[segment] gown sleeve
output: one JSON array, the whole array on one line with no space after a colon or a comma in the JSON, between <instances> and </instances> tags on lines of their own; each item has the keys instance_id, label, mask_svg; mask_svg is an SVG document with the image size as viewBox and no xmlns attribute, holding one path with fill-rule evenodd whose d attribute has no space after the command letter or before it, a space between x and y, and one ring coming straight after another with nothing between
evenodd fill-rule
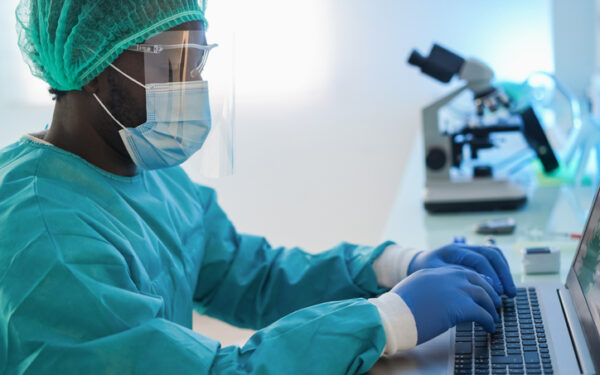
<instances>
[{"instance_id":1,"label":"gown sleeve","mask_svg":"<svg viewBox=\"0 0 600 375\"><path fill-rule=\"evenodd\" d=\"M140 291L132 280L127 262L111 244L98 238L74 234L55 236L42 232L18 248L1 247L0 266L3 272L0 277L0 373L7 374L198 374L223 375L300 373L307 374L357 374L365 372L375 363L385 344L385 334L375 306L361 298L322 304L297 311L258 332L242 347L233 346L222 348L219 343L164 318L165 303L162 297Z\"/></svg>"},{"instance_id":2,"label":"gown sleeve","mask_svg":"<svg viewBox=\"0 0 600 375\"><path fill-rule=\"evenodd\" d=\"M361 246L343 243L332 249L318 254L310 254L298 248L274 248L262 237L237 233L234 227L217 203L215 193L212 189L197 184L198 195L204 209L206 240L205 254L195 289L195 298L199 312L219 319L240 327L259 329L298 309L325 302L356 298L367 298L376 296L388 290L378 286L372 262L392 243L385 243L377 247Z\"/></svg>"}]
</instances>

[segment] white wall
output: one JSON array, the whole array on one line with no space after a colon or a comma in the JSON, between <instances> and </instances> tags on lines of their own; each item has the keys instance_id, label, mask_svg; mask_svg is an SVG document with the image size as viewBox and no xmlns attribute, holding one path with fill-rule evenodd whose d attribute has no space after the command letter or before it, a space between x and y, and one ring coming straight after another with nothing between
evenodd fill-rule
<instances>
[{"instance_id":1,"label":"white wall","mask_svg":"<svg viewBox=\"0 0 600 375\"><path fill-rule=\"evenodd\" d=\"M551 16L551 25L554 32L553 37L555 71L556 77L568 87L574 95L582 99L586 98L589 92L592 74L599 73L598 60L597 35L598 17L596 0L581 0L577 1L553 0Z\"/></svg>"},{"instance_id":2,"label":"white wall","mask_svg":"<svg viewBox=\"0 0 600 375\"><path fill-rule=\"evenodd\" d=\"M529 1L490 1L462 0L458 1L338 0L308 0L298 3L259 0L251 2L253 9L244 8L238 31L238 43L257 46L254 54L240 55L238 65L251 64L257 76L239 78L238 169L235 177L209 183L218 187L223 205L242 231L265 234L276 244L303 245L317 250L343 239L363 243L375 243L380 239L415 132L420 127L420 108L449 89L426 77L405 63L411 48L416 47L427 54L432 42L437 41L467 56L477 56L491 64L501 78L523 79L531 70L553 70L549 2L543 0ZM212 23L219 18L213 2L208 13L215 12ZM287 76L297 90L295 94L289 92ZM307 85L299 87L295 76L301 76ZM264 80L268 90L255 86ZM288 39L290 44L281 46L279 41ZM252 97L253 88L260 93ZM287 4L270 8L276 3Z\"/></svg>"},{"instance_id":3,"label":"white wall","mask_svg":"<svg viewBox=\"0 0 600 375\"><path fill-rule=\"evenodd\" d=\"M23 133L41 129L51 120L52 104L50 97L47 93L47 86L41 81L32 77L22 59L17 44L15 9L18 1L11 0L0 2L0 40L3 50L0 54L0 114L2 121L0 135L0 147L13 142Z\"/></svg>"},{"instance_id":4,"label":"white wall","mask_svg":"<svg viewBox=\"0 0 600 375\"><path fill-rule=\"evenodd\" d=\"M228 22L236 26L238 49L238 104L237 173L234 177L208 182L218 188L221 202L240 231L267 235L273 244L302 245L316 252L341 240L365 243L379 242L415 133L420 125L420 108L448 90L404 63L411 49L416 46L425 54L435 40L465 56L476 56L490 63L502 78L523 79L530 70L553 70L550 21L550 2L543 0L444 1L356 0L305 0L301 2L274 0L209 0L208 18L211 23ZM0 113L4 119L0 145L11 143L23 132L40 129L50 120L51 104L44 85L29 77L17 51L13 11L17 1L7 0L0 4L0 37L6 52L0 63ZM197 179L193 161L185 167Z\"/></svg>"}]
</instances>

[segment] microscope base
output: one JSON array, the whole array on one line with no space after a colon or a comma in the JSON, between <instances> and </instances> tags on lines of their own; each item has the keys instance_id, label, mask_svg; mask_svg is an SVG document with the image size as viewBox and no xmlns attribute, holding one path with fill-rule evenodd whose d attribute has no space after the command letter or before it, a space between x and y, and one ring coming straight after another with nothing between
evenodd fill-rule
<instances>
[{"instance_id":1,"label":"microscope base","mask_svg":"<svg viewBox=\"0 0 600 375\"><path fill-rule=\"evenodd\" d=\"M455 182L433 183L428 184L425 189L424 204L425 209L431 213L458 212L492 211L499 210L516 210L523 206L527 200L527 195L524 188L521 185L513 183L507 180L498 180L490 178L483 179L475 179L468 181Z\"/></svg>"}]
</instances>

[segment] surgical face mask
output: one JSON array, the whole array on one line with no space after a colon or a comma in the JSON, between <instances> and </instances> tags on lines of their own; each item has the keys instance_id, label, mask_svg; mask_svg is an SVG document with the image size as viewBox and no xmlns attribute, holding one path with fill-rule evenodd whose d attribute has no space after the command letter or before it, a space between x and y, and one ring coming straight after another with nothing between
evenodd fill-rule
<instances>
[{"instance_id":1,"label":"surgical face mask","mask_svg":"<svg viewBox=\"0 0 600 375\"><path fill-rule=\"evenodd\" d=\"M112 64L111 66L121 74L146 90L147 122L133 128L126 127L117 120L97 96L93 94L100 105L113 120L122 128L119 133L130 156L135 164L140 168L150 170L170 167L178 165L184 162L203 146L211 127L211 118L208 89L208 83L204 81L191 81L143 84L123 72Z\"/></svg>"}]
</instances>

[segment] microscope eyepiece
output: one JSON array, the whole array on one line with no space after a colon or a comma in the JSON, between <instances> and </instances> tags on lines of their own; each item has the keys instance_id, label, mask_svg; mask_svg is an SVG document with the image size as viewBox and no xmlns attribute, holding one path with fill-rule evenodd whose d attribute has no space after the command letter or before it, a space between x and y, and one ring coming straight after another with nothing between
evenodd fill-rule
<instances>
[{"instance_id":1,"label":"microscope eyepiece","mask_svg":"<svg viewBox=\"0 0 600 375\"><path fill-rule=\"evenodd\" d=\"M434 44L428 57L422 56L417 50L413 50L410 55L408 61L410 65L418 66L424 74L426 74L442 82L446 83L450 81L453 75L458 74L465 61L463 58L455 54L449 50L442 47L437 44Z\"/></svg>"},{"instance_id":2,"label":"microscope eyepiece","mask_svg":"<svg viewBox=\"0 0 600 375\"><path fill-rule=\"evenodd\" d=\"M416 49L413 49L413 50L410 55L408 61L409 64L412 65L422 68L426 63L426 58L419 53Z\"/></svg>"}]
</instances>

